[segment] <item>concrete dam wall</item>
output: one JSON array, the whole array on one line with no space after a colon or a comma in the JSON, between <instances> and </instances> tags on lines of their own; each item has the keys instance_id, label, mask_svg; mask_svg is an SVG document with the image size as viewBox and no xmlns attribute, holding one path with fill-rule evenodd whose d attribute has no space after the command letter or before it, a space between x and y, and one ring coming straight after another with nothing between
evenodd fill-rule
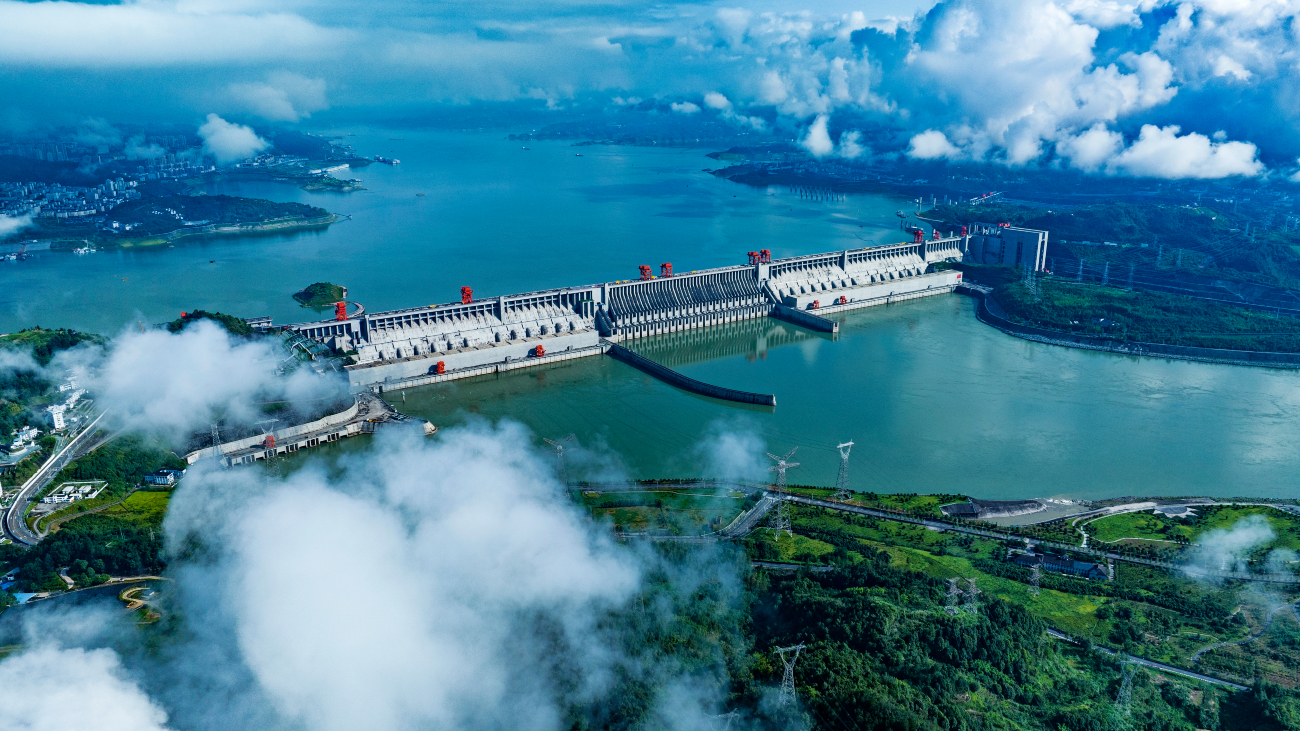
<instances>
[{"instance_id":1,"label":"concrete dam wall","mask_svg":"<svg viewBox=\"0 0 1300 731\"><path fill-rule=\"evenodd\" d=\"M345 367L352 386L442 381L606 352L600 341L614 342L772 316L820 331L835 333L839 324L819 315L949 292L960 283L960 272L950 271L925 274L931 263L962 258L969 237L948 237L908 243L773 260L762 259L748 265L724 267L663 276L541 291L417 308L361 314L343 319L294 324L286 327L341 352L355 352L356 364Z\"/></svg>"}]
</instances>

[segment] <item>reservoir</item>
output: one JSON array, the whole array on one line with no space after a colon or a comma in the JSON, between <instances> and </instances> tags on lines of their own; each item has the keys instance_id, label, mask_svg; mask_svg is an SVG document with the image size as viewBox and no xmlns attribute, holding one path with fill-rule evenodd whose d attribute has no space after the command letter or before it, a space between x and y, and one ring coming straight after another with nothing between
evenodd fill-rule
<instances>
[{"instance_id":1,"label":"reservoir","mask_svg":"<svg viewBox=\"0 0 1300 731\"><path fill-rule=\"evenodd\" d=\"M698 476L703 464L739 459L727 469L757 477L764 450L782 454L798 446L791 483L830 485L838 472L837 443L854 440L849 472L854 489L894 492L961 492L988 498L1190 495L1294 497L1300 464L1300 373L1138 358L1056 347L1014 339L976 321L971 300L953 294L844 314L838 339L769 319L632 341L634 349L693 378L731 388L776 394L776 409L740 407L682 393L610 358L600 357L427 387L386 394L402 410L445 427L477 418L514 418L542 437L578 436L569 471L574 478ZM297 306L291 292L318 280L341 284L370 311L454 301L464 285L481 297L636 277L636 265L671 262L678 271L743 263L747 251L768 248L778 257L901 241L895 210L915 208L908 200L866 195L831 201L804 199L784 188L750 188L701 172L722 165L699 150L582 146L561 142L511 142L501 133L358 132L347 140L362 154L399 158L401 165L373 165L338 175L361 178L368 191L338 195L311 193L275 183L222 184L207 191L308 203L353 217L320 231L261 236L181 240L170 246L112 250L81 257L54 252L26 262L0 262L0 333L37 325L114 333L138 321L159 322L197 308L292 322L324 316ZM321 446L321 457L365 443Z\"/></svg>"}]
</instances>

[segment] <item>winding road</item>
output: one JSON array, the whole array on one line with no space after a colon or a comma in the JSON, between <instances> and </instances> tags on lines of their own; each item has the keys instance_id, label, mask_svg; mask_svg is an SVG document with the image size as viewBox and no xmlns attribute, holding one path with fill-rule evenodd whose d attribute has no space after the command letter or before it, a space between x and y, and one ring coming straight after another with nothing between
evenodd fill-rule
<instances>
[{"instance_id":1,"label":"winding road","mask_svg":"<svg viewBox=\"0 0 1300 731\"><path fill-rule=\"evenodd\" d=\"M95 433L95 428L108 412L104 412L88 424L69 441L63 448L50 458L22 485L3 517L3 532L11 540L22 545L31 546L39 542L40 537L31 531L26 524L24 516L35 495L70 461L80 455L79 450L88 443L87 436Z\"/></svg>"}]
</instances>

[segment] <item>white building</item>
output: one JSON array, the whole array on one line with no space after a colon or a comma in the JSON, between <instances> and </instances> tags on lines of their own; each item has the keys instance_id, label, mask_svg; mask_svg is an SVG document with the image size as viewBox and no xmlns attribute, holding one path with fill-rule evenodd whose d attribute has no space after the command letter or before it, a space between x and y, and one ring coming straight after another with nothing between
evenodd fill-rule
<instances>
[{"instance_id":1,"label":"white building","mask_svg":"<svg viewBox=\"0 0 1300 731\"><path fill-rule=\"evenodd\" d=\"M65 413L67 407L63 404L56 404L48 408L53 430L61 430L67 427Z\"/></svg>"}]
</instances>

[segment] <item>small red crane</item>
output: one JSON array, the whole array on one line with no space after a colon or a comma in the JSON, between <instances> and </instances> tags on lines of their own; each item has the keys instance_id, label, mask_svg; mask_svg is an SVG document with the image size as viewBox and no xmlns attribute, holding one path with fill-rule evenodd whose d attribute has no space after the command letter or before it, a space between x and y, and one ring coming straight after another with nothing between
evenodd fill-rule
<instances>
[{"instance_id":1,"label":"small red crane","mask_svg":"<svg viewBox=\"0 0 1300 731\"><path fill-rule=\"evenodd\" d=\"M814 310L819 309L820 305L820 304L819 300L815 300L810 304L810 309Z\"/></svg>"},{"instance_id":2,"label":"small red crane","mask_svg":"<svg viewBox=\"0 0 1300 731\"><path fill-rule=\"evenodd\" d=\"M913 230L914 238L913 243L924 243L924 234L923 229L917 228Z\"/></svg>"},{"instance_id":3,"label":"small red crane","mask_svg":"<svg viewBox=\"0 0 1300 731\"><path fill-rule=\"evenodd\" d=\"M959 230L959 235L963 237L968 235L968 226L961 226Z\"/></svg>"},{"instance_id":4,"label":"small red crane","mask_svg":"<svg viewBox=\"0 0 1300 731\"><path fill-rule=\"evenodd\" d=\"M640 280L647 280L651 279L651 267L648 265L639 265L640 276Z\"/></svg>"},{"instance_id":5,"label":"small red crane","mask_svg":"<svg viewBox=\"0 0 1300 731\"><path fill-rule=\"evenodd\" d=\"M758 253L760 254L759 263L771 263L771 251L768 249L763 249Z\"/></svg>"},{"instance_id":6,"label":"small red crane","mask_svg":"<svg viewBox=\"0 0 1300 731\"><path fill-rule=\"evenodd\" d=\"M472 301L472 289L466 285L461 288L461 300L462 304L470 304Z\"/></svg>"},{"instance_id":7,"label":"small red crane","mask_svg":"<svg viewBox=\"0 0 1300 731\"><path fill-rule=\"evenodd\" d=\"M747 251L748 260L748 264L752 265L760 263L760 253L757 251Z\"/></svg>"},{"instance_id":8,"label":"small red crane","mask_svg":"<svg viewBox=\"0 0 1300 731\"><path fill-rule=\"evenodd\" d=\"M672 264L667 262L660 264L660 277L672 277L673 273Z\"/></svg>"},{"instance_id":9,"label":"small red crane","mask_svg":"<svg viewBox=\"0 0 1300 731\"><path fill-rule=\"evenodd\" d=\"M344 321L348 319L346 301L335 302L335 321Z\"/></svg>"},{"instance_id":10,"label":"small red crane","mask_svg":"<svg viewBox=\"0 0 1300 731\"><path fill-rule=\"evenodd\" d=\"M546 355L546 352L544 346L539 344L535 348L535 357L542 357Z\"/></svg>"},{"instance_id":11,"label":"small red crane","mask_svg":"<svg viewBox=\"0 0 1300 731\"><path fill-rule=\"evenodd\" d=\"M445 361L438 361L436 364L436 368L435 373L438 374L445 374Z\"/></svg>"}]
</instances>

